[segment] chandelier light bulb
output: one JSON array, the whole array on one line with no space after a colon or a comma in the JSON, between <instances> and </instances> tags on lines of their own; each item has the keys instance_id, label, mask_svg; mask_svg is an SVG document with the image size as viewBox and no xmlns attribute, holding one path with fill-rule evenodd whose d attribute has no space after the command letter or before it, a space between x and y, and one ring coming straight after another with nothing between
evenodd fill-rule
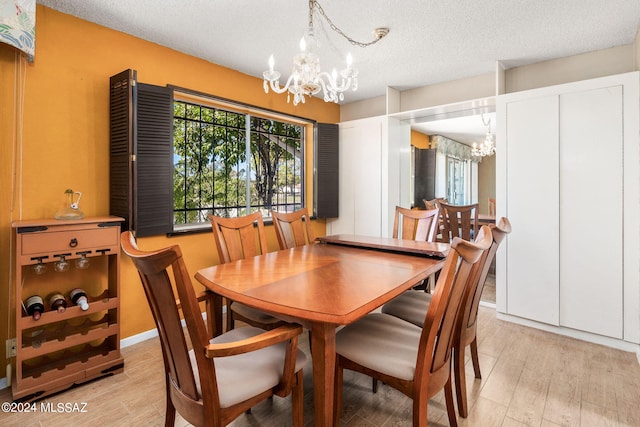
<instances>
[{"instance_id":1,"label":"chandelier light bulb","mask_svg":"<svg viewBox=\"0 0 640 427\"><path fill-rule=\"evenodd\" d=\"M351 53L349 52L346 57L346 61L347 65L348 68L352 68L351 67L353 60Z\"/></svg>"},{"instance_id":2,"label":"chandelier light bulb","mask_svg":"<svg viewBox=\"0 0 640 427\"><path fill-rule=\"evenodd\" d=\"M273 73L274 69L275 62L273 54L271 55L270 56L268 61L269 67L270 74L271 73Z\"/></svg>"},{"instance_id":3,"label":"chandelier light bulb","mask_svg":"<svg viewBox=\"0 0 640 427\"><path fill-rule=\"evenodd\" d=\"M306 51L306 42L304 37L302 37L299 44L300 48L301 51L304 52Z\"/></svg>"}]
</instances>

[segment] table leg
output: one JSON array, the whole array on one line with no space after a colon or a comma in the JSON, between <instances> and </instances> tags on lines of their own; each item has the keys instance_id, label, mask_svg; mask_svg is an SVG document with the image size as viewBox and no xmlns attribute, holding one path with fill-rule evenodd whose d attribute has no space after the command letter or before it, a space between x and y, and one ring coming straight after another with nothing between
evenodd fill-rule
<instances>
[{"instance_id":1,"label":"table leg","mask_svg":"<svg viewBox=\"0 0 640 427\"><path fill-rule=\"evenodd\" d=\"M212 331L212 338L220 335L224 332L223 328L222 303L222 296L214 293L212 298L211 307L207 307L207 325L210 331Z\"/></svg>"},{"instance_id":2,"label":"table leg","mask_svg":"<svg viewBox=\"0 0 640 427\"><path fill-rule=\"evenodd\" d=\"M336 325L313 322L312 329L311 339L314 391L315 417L315 426L322 426L329 427L333 426L334 383L336 348Z\"/></svg>"}]
</instances>

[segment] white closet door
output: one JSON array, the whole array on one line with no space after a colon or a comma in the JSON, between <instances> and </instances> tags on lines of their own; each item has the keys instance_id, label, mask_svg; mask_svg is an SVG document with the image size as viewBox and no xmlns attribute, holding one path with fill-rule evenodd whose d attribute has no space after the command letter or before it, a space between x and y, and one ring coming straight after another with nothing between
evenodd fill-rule
<instances>
[{"instance_id":1,"label":"white closet door","mask_svg":"<svg viewBox=\"0 0 640 427\"><path fill-rule=\"evenodd\" d=\"M381 236L381 160L382 126L379 118L356 121L340 126L339 133L340 142L339 151L340 190L339 199L339 219L327 220L327 234L356 234L376 236Z\"/></svg>"},{"instance_id":2,"label":"white closet door","mask_svg":"<svg viewBox=\"0 0 640 427\"><path fill-rule=\"evenodd\" d=\"M554 325L559 324L559 212L558 163L558 96L551 96L510 102L506 104L506 123L507 161L506 183L507 199L506 214L512 225L513 230L506 241L507 257L506 267L507 279L507 313L514 315Z\"/></svg>"},{"instance_id":3,"label":"white closet door","mask_svg":"<svg viewBox=\"0 0 640 427\"><path fill-rule=\"evenodd\" d=\"M382 148L382 123L375 121L369 126L358 128L356 144L357 148L356 156L352 158L349 166L354 169L354 191L353 195L354 211L354 233L358 235L377 236L382 236Z\"/></svg>"},{"instance_id":4,"label":"white closet door","mask_svg":"<svg viewBox=\"0 0 640 427\"><path fill-rule=\"evenodd\" d=\"M357 133L357 129L339 127L339 216L335 219L327 219L327 234L352 234L354 227L354 211L355 207L353 201L353 182L355 173L354 169L348 166L356 152L356 145L353 141L355 140Z\"/></svg>"},{"instance_id":5,"label":"white closet door","mask_svg":"<svg viewBox=\"0 0 640 427\"><path fill-rule=\"evenodd\" d=\"M560 95L560 284L560 325L621 339L623 334L623 114L622 85Z\"/></svg>"}]
</instances>

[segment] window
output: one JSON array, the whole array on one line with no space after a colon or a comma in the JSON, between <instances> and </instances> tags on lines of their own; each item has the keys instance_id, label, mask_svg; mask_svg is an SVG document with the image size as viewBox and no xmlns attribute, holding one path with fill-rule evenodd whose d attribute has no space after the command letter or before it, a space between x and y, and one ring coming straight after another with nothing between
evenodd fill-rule
<instances>
[{"instance_id":1,"label":"window","mask_svg":"<svg viewBox=\"0 0 640 427\"><path fill-rule=\"evenodd\" d=\"M269 209L292 211L306 206L319 218L338 217L338 125L318 123L308 119L265 110L182 88L146 84L137 81L135 70L128 69L110 77L110 138L109 213L124 218L123 229L132 231L138 237L178 233L195 229L210 229L207 215L236 216L258 211L267 217ZM305 161L313 161L312 169L305 170ZM305 153L310 144L313 136L313 151Z\"/></svg>"},{"instance_id":2,"label":"window","mask_svg":"<svg viewBox=\"0 0 640 427\"><path fill-rule=\"evenodd\" d=\"M208 224L208 214L230 217L240 216L259 211L268 216L269 210L290 211L302 208L305 202L304 185L304 126L296 123L190 102L175 100L173 124L174 170L173 184L174 216L174 230Z\"/></svg>"}]
</instances>

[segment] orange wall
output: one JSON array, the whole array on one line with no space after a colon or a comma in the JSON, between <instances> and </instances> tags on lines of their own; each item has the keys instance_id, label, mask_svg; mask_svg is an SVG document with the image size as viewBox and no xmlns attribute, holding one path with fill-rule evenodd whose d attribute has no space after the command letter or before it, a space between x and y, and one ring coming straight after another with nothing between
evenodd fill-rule
<instances>
[{"instance_id":1,"label":"orange wall","mask_svg":"<svg viewBox=\"0 0 640 427\"><path fill-rule=\"evenodd\" d=\"M14 334L13 327L7 325L11 258L11 220L50 218L63 206L65 189L70 188L83 193L80 205L86 216L105 215L109 213L108 185L109 181L109 77L127 68L138 70L138 81L159 85L171 84L254 105L327 123L338 123L340 107L315 98L295 107L286 103L286 95L264 94L261 80L218 65L37 5L35 61L31 64L24 63L25 73L19 72L20 59L12 47L0 44L0 195L0 344ZM122 337L131 336L154 327L139 280L130 260L123 256L121 286L123 290L122 309ZM139 243L142 249L155 248L176 244L181 245L189 270L194 274L197 269L218 262L211 233L183 236L170 239L164 236L142 239ZM19 102L21 92L23 96L22 142L15 140L19 127L15 107ZM313 230L317 236L325 233L324 221L313 222ZM268 227L269 249L277 249L273 229ZM0 379L4 376L4 350L0 354ZM312 147L308 144L307 159L311 159ZM311 166L307 181L311 185ZM18 161L13 161L15 152Z\"/></svg>"},{"instance_id":2,"label":"orange wall","mask_svg":"<svg viewBox=\"0 0 640 427\"><path fill-rule=\"evenodd\" d=\"M411 130L411 145L421 149L429 149L430 147L429 136L425 134L415 131Z\"/></svg>"}]
</instances>

